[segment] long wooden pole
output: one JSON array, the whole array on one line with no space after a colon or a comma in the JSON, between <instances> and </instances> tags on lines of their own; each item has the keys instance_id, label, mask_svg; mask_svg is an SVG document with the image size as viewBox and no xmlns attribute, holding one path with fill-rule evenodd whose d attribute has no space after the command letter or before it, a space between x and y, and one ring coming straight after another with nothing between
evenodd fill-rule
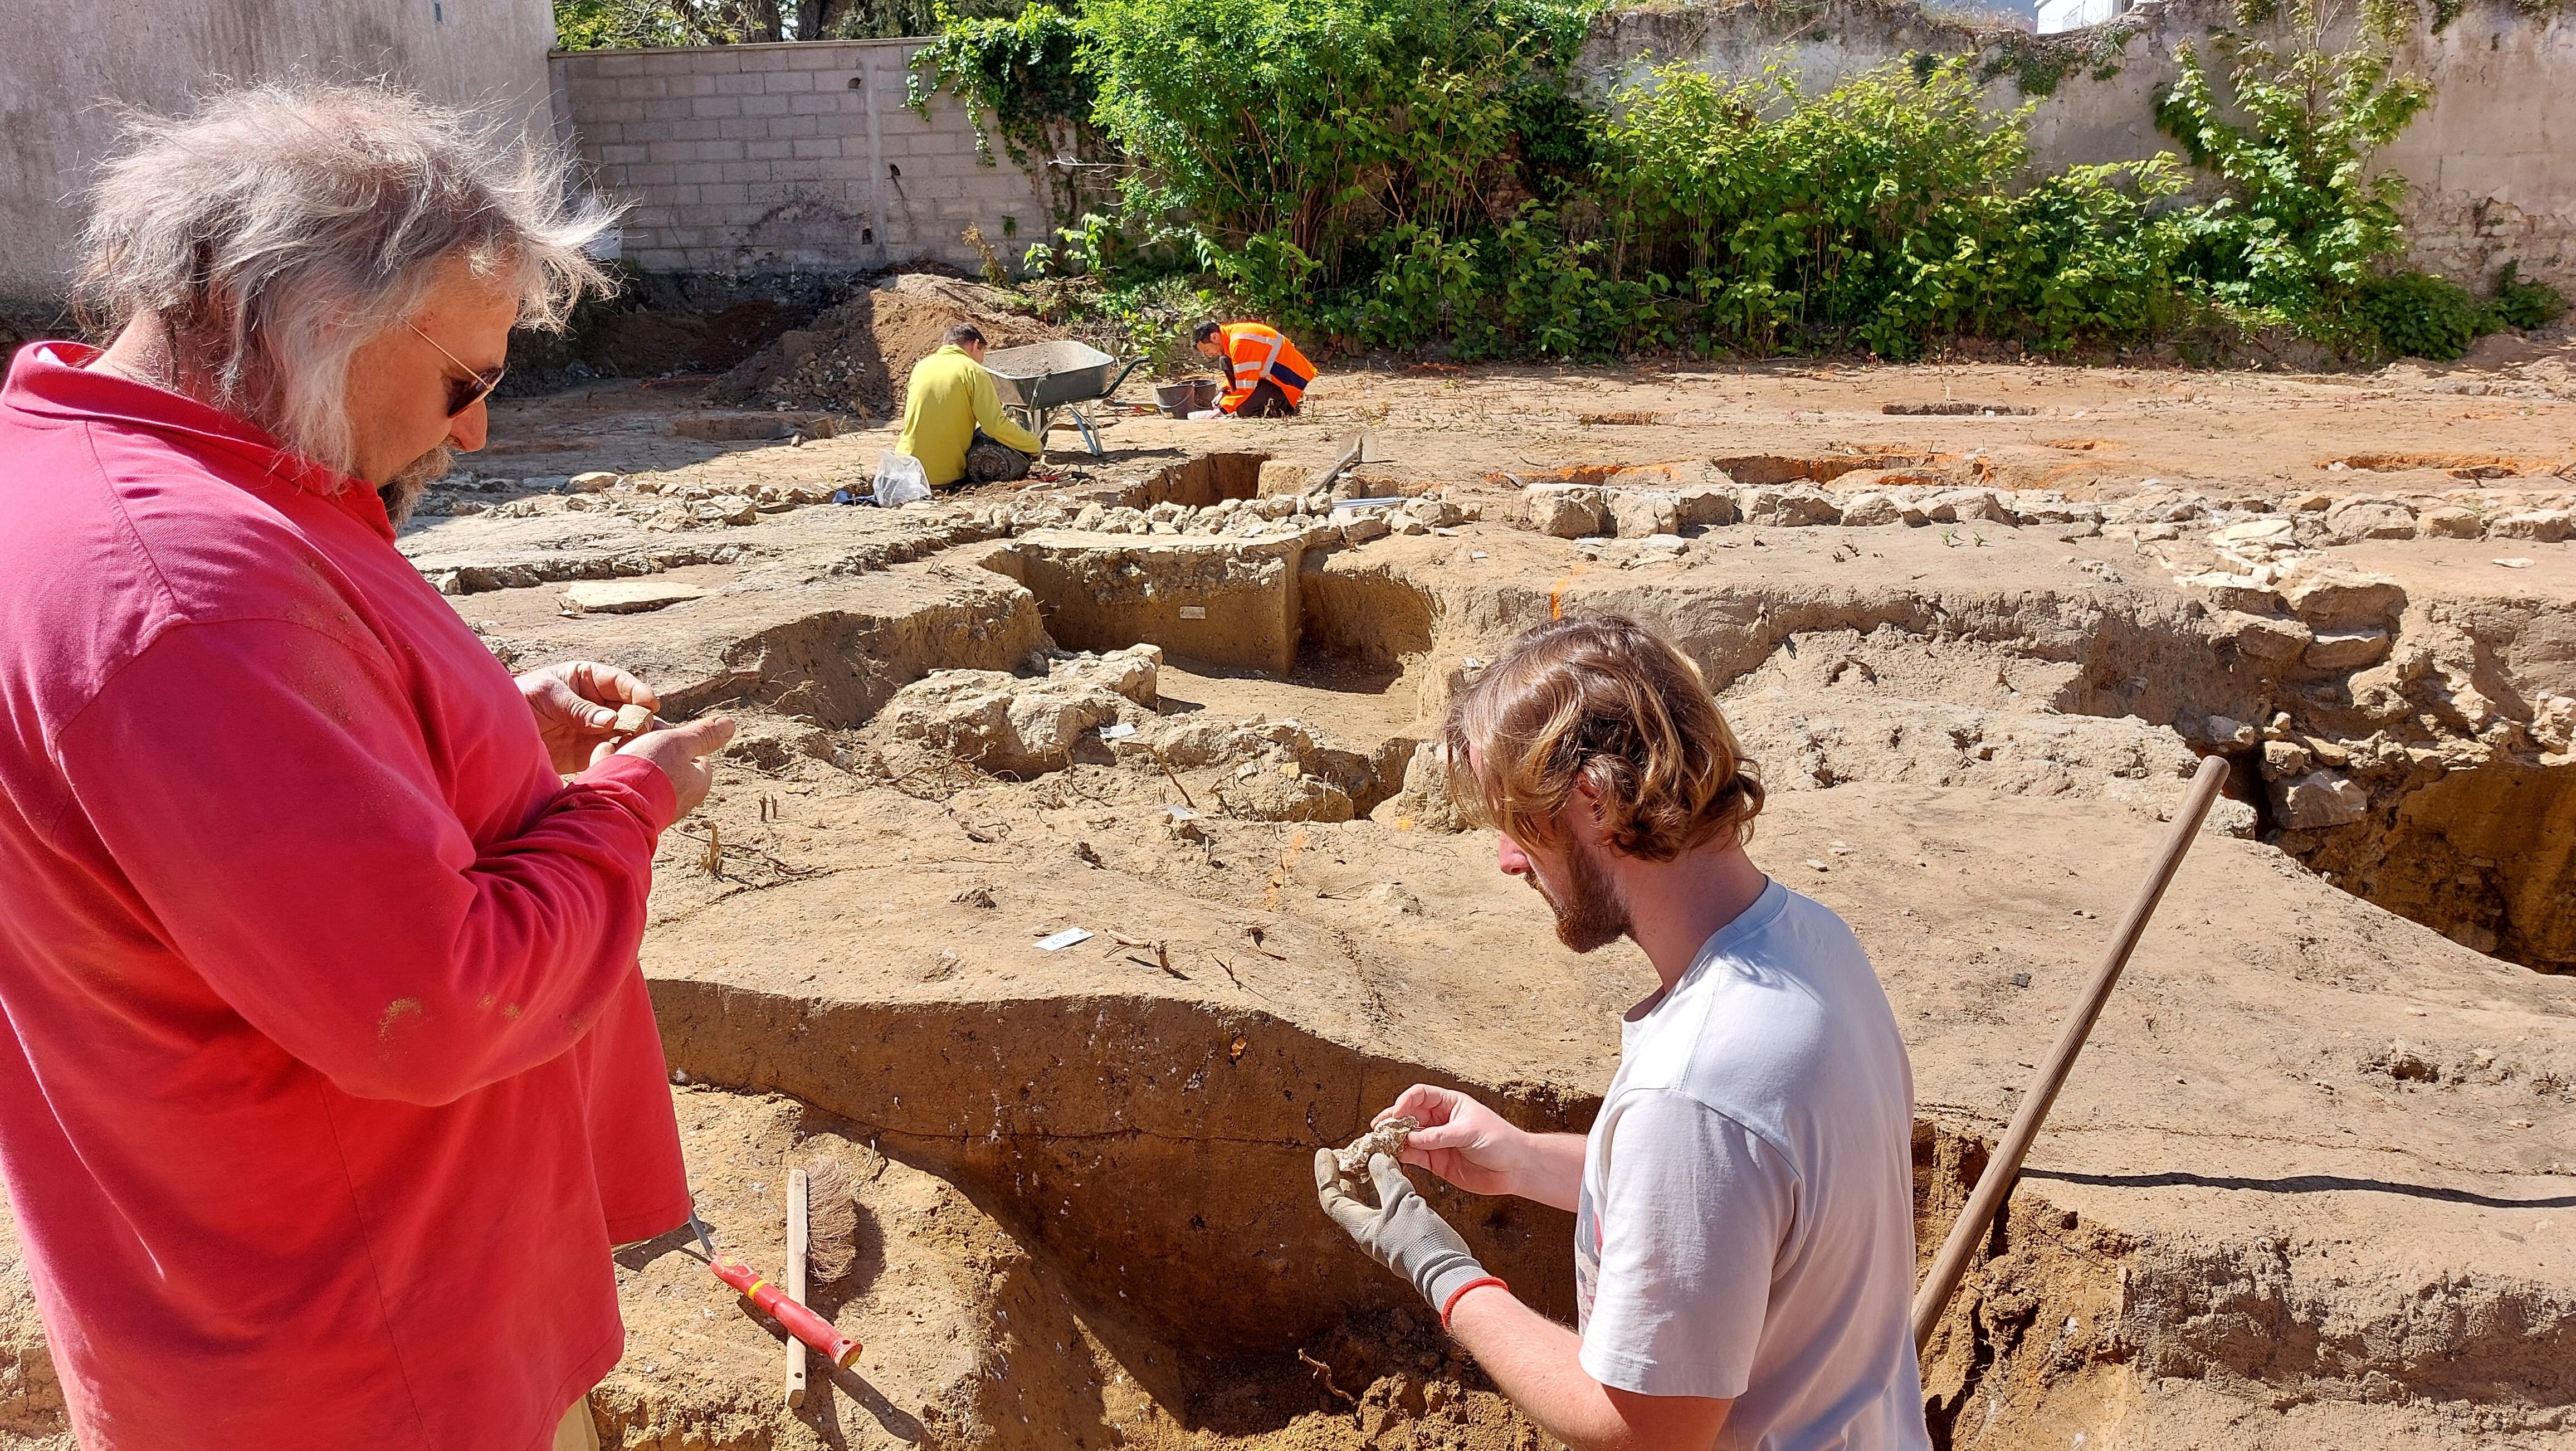
<instances>
[{"instance_id":1,"label":"long wooden pole","mask_svg":"<svg viewBox=\"0 0 2576 1451\"><path fill-rule=\"evenodd\" d=\"M789 1170L787 1192L787 1239L784 1277L787 1296L801 1303L806 1296L809 1247L809 1173L803 1167ZM793 1335L785 1337L785 1394L789 1410L800 1410L807 1396L808 1366L805 1344Z\"/></svg>"},{"instance_id":2,"label":"long wooden pole","mask_svg":"<svg viewBox=\"0 0 2576 1451\"><path fill-rule=\"evenodd\" d=\"M2099 965L2052 1047L1913 1301L1912 1320L1919 1353L1928 1346L1942 1312L2018 1174L2024 1158L2155 909L2199 830L2230 769L2224 758L2213 755L2202 760L2151 871L2120 923Z\"/></svg>"}]
</instances>

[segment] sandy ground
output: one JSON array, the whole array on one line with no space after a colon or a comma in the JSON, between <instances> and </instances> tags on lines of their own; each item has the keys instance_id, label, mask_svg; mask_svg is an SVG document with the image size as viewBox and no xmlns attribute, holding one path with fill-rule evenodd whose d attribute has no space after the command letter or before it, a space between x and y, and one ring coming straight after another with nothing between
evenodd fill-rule
<instances>
[{"instance_id":1,"label":"sandy ground","mask_svg":"<svg viewBox=\"0 0 2576 1451\"><path fill-rule=\"evenodd\" d=\"M2576 1445L2576 985L2461 944L2576 944L2552 913L2576 839L2549 713L2576 688L2576 544L2525 537L2309 540L2301 558L2393 583L2380 666L2263 662L2195 577L2221 567L2227 520L2297 517L2301 495L2476 500L2482 518L2565 506L2576 449L2568 344L2488 348L2480 366L2321 377L1986 366L1330 372L1300 421L1197 425L1099 410L1109 457L1052 456L1055 477L890 512L811 502L865 481L888 432L722 443L675 435L683 389L619 384L506 405L472 470L497 486L439 492L404 543L505 659L606 658L646 670L682 714L721 707L748 723L706 812L664 840L646 952L701 1200L730 1250L775 1262L786 1166L835 1158L859 1187L859 1264L815 1298L871 1349L797 1417L780 1400L778 1347L670 1236L620 1258L630 1353L595 1402L609 1445L636 1447L984 1446L1520 1447L1541 1441L1314 1210L1305 1164L1412 1080L1468 1086L1532 1127L1582 1128L1616 1061L1615 1017L1652 979L1632 949L1564 953L1534 896L1494 871L1491 834L1449 831L1403 774L1450 690L1513 629L1558 610L1623 609L1668 630L1706 670L1774 785L1755 858L1855 924L1907 1029L1918 1089L1917 1226L1928 1256L2128 897L2199 753L2227 752L2239 776L2159 913L1925 1366L1938 1443L1963 1447ZM1134 696L1035 676L1029 657L1098 603L1036 581L1049 558L1126 558L1140 577L1276 588L1220 536L1072 529L1085 504L1149 503L1206 454L1268 455L1263 487L1324 463L1364 424L1386 455L1360 482L1482 516L1374 538L1319 514L1291 517L1296 663L1278 671L1170 651ZM1714 460L1727 478L1965 483L2106 506L2114 517L1878 527L1684 526L1675 538L1558 538L1520 524L1534 481ZM1571 1313L1565 1216L1434 1191L1491 1262L1537 1303ZM1028 737L1088 710L1061 759L1001 773L978 768L934 686L987 670ZM55 1446L60 1422L21 1272L0 1310L0 1446ZM2350 775L2369 815L2303 832L2284 818L2276 745ZM607 577L697 591L647 613L567 612L569 583ZM519 484L592 469L638 477L579 501ZM684 490L747 523L680 519ZM2176 496L2202 501L2180 526L2146 517ZM1059 953L1033 943L1066 926L1095 936ZM1945 401L1993 416L1885 413Z\"/></svg>"}]
</instances>

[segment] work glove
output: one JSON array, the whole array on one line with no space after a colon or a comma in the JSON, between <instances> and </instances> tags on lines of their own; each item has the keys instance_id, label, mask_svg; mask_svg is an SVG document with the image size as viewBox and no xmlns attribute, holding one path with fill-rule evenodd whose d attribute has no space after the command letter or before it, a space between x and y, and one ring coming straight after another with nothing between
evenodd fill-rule
<instances>
[{"instance_id":1,"label":"work glove","mask_svg":"<svg viewBox=\"0 0 2576 1451\"><path fill-rule=\"evenodd\" d=\"M1326 1148L1317 1152L1314 1165L1320 1203L1325 1212L1377 1261L1411 1282L1435 1311L1445 1313L1454 1294L1473 1283L1490 1277L1458 1233L1415 1190L1398 1161L1384 1154L1372 1156L1368 1169L1379 1203L1373 1208L1337 1187L1334 1152Z\"/></svg>"}]
</instances>

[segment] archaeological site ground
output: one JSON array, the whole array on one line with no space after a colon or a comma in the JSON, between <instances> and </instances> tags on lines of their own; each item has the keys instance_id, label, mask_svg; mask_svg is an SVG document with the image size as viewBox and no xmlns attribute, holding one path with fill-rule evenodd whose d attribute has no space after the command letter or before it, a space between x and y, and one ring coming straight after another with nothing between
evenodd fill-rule
<instances>
[{"instance_id":1,"label":"archaeological site ground","mask_svg":"<svg viewBox=\"0 0 2576 1451\"><path fill-rule=\"evenodd\" d=\"M710 806L664 839L645 954L698 1196L725 1249L776 1272L789 1168L836 1164L849 1228L811 1298L867 1349L789 1413L777 1339L669 1235L618 1256L629 1350L594 1402L607 1445L661 1451L808 1451L812 1447L1529 1448L1547 1443L1316 1210L1307 1164L1415 1080L1467 1087L1529 1126L1583 1128L1616 1061L1616 1017L1652 980L1629 947L1576 958L1445 795L1431 738L1444 702L1514 630L1562 612L1622 610L1669 632L1707 674L1774 791L1752 847L1766 871L1846 915L1871 951L1913 1053L1918 1240L1940 1241L2203 756L2227 758L2231 783L2144 940L1924 1364L1934 1443L1952 1448L2576 1446L2576 566L2576 346L2564 332L2494 340L2460 365L2334 374L1815 363L1328 371L1301 420L1197 423L1101 408L1103 458L1056 434L1047 479L977 488L894 510L831 501L866 487L891 430L769 407L708 408L693 385L602 382L496 408L493 442L430 495L403 547L504 661L599 658L644 671L675 715L741 718ZM1569 1218L1438 1189L1433 1200L1523 1294L1570 1315ZM0 1312L0 1445L68 1446L34 1308L18 1275ZM1383 458L1312 485L1363 427Z\"/></svg>"}]
</instances>

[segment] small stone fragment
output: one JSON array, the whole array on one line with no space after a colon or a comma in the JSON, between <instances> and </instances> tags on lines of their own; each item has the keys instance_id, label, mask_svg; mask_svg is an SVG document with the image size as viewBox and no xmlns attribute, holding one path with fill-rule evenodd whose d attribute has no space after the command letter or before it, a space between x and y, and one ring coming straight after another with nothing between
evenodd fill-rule
<instances>
[{"instance_id":1,"label":"small stone fragment","mask_svg":"<svg viewBox=\"0 0 2576 1451\"><path fill-rule=\"evenodd\" d=\"M1410 1136L1422 1127L1418 1118L1402 1115L1379 1125L1335 1153L1336 1184L1346 1192L1354 1191L1366 1178L1369 1162L1374 1155L1383 1154L1399 1158Z\"/></svg>"},{"instance_id":2,"label":"small stone fragment","mask_svg":"<svg viewBox=\"0 0 2576 1451\"><path fill-rule=\"evenodd\" d=\"M630 736L644 732L652 725L654 716L651 710L641 705L630 703L619 707L614 728L616 734Z\"/></svg>"}]
</instances>

